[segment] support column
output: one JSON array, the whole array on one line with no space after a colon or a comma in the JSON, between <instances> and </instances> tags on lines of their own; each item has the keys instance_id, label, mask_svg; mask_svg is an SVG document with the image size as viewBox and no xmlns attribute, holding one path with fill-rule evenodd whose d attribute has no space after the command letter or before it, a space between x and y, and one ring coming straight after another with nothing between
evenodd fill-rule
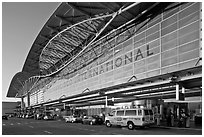
<instances>
[{"instance_id":1,"label":"support column","mask_svg":"<svg viewBox=\"0 0 204 137\"><path fill-rule=\"evenodd\" d=\"M21 108L24 108L24 104L23 97L21 97Z\"/></svg>"},{"instance_id":2,"label":"support column","mask_svg":"<svg viewBox=\"0 0 204 137\"><path fill-rule=\"evenodd\" d=\"M30 107L30 93L27 93L27 99L28 107Z\"/></svg>"},{"instance_id":3,"label":"support column","mask_svg":"<svg viewBox=\"0 0 204 137\"><path fill-rule=\"evenodd\" d=\"M108 105L108 98L109 97L105 96L105 105L106 109Z\"/></svg>"},{"instance_id":4,"label":"support column","mask_svg":"<svg viewBox=\"0 0 204 137\"><path fill-rule=\"evenodd\" d=\"M176 100L179 100L179 84L176 84Z\"/></svg>"}]
</instances>

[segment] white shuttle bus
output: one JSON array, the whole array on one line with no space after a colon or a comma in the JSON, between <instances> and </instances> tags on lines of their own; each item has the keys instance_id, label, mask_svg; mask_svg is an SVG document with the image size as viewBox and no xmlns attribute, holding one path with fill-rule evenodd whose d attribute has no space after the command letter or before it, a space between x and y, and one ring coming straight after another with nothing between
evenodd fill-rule
<instances>
[{"instance_id":1,"label":"white shuttle bus","mask_svg":"<svg viewBox=\"0 0 204 137\"><path fill-rule=\"evenodd\" d=\"M131 130L135 128L136 126L141 127L149 127L149 126L154 124L154 117L152 109L144 108L135 108L133 109L123 109L115 110L108 114L109 115L105 117L105 123L107 127L111 127L113 125L126 126Z\"/></svg>"}]
</instances>

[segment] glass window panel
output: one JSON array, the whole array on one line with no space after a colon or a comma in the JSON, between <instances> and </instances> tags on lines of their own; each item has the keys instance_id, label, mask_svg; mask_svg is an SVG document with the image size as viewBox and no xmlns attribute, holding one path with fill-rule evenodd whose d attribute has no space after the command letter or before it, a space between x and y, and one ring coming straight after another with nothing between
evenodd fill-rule
<instances>
[{"instance_id":1,"label":"glass window panel","mask_svg":"<svg viewBox=\"0 0 204 137\"><path fill-rule=\"evenodd\" d=\"M160 54L156 55L150 57L146 59L146 63L149 64L159 60L160 58Z\"/></svg>"},{"instance_id":2,"label":"glass window panel","mask_svg":"<svg viewBox=\"0 0 204 137\"><path fill-rule=\"evenodd\" d=\"M149 72L146 73L147 77L149 77L158 76L160 73L160 69L159 69L157 70L156 70Z\"/></svg>"},{"instance_id":3,"label":"glass window panel","mask_svg":"<svg viewBox=\"0 0 204 137\"><path fill-rule=\"evenodd\" d=\"M163 60L162 58L161 65L162 67L170 65L172 65L178 62L177 56Z\"/></svg>"},{"instance_id":4,"label":"glass window panel","mask_svg":"<svg viewBox=\"0 0 204 137\"><path fill-rule=\"evenodd\" d=\"M179 64L179 68L180 70L189 68L194 67L195 67L195 65L198 60L199 59L194 59L196 60L192 60L182 63Z\"/></svg>"},{"instance_id":5,"label":"glass window panel","mask_svg":"<svg viewBox=\"0 0 204 137\"><path fill-rule=\"evenodd\" d=\"M140 34L135 36L134 38L134 42L139 41L140 41L140 40L145 38L145 32L141 33Z\"/></svg>"},{"instance_id":6,"label":"glass window panel","mask_svg":"<svg viewBox=\"0 0 204 137\"><path fill-rule=\"evenodd\" d=\"M199 40L195 40L197 41L194 41L190 43L183 45L179 47L179 54L190 51L191 50L198 49L199 47Z\"/></svg>"},{"instance_id":7,"label":"glass window panel","mask_svg":"<svg viewBox=\"0 0 204 137\"><path fill-rule=\"evenodd\" d=\"M139 41L134 43L134 48L137 48L143 45L144 43L145 45L145 39L146 38L142 39Z\"/></svg>"},{"instance_id":8,"label":"glass window panel","mask_svg":"<svg viewBox=\"0 0 204 137\"><path fill-rule=\"evenodd\" d=\"M197 50L192 50L194 51L187 52L183 54L179 55L179 62L181 62L195 58L198 58L199 56L199 49L195 49Z\"/></svg>"},{"instance_id":9,"label":"glass window panel","mask_svg":"<svg viewBox=\"0 0 204 137\"><path fill-rule=\"evenodd\" d=\"M185 27L179 30L179 37L180 37L187 34L188 33L190 33L194 31L199 30L199 26L200 22L198 21Z\"/></svg>"},{"instance_id":10,"label":"glass window panel","mask_svg":"<svg viewBox=\"0 0 204 137\"><path fill-rule=\"evenodd\" d=\"M134 68L134 74L137 74L145 72L146 70L145 66L143 67L141 67L137 68L139 67Z\"/></svg>"},{"instance_id":11,"label":"glass window panel","mask_svg":"<svg viewBox=\"0 0 204 137\"><path fill-rule=\"evenodd\" d=\"M136 116L136 110L126 110L125 115L126 116Z\"/></svg>"},{"instance_id":12,"label":"glass window panel","mask_svg":"<svg viewBox=\"0 0 204 137\"><path fill-rule=\"evenodd\" d=\"M152 27L146 31L146 36L147 36L156 32L159 31L159 25L159 24Z\"/></svg>"},{"instance_id":13,"label":"glass window panel","mask_svg":"<svg viewBox=\"0 0 204 137\"><path fill-rule=\"evenodd\" d=\"M177 28L177 22L169 26L164 29L161 30L161 35L163 36L171 32L176 30Z\"/></svg>"},{"instance_id":14,"label":"glass window panel","mask_svg":"<svg viewBox=\"0 0 204 137\"><path fill-rule=\"evenodd\" d=\"M142 110L138 110L138 115L142 115Z\"/></svg>"},{"instance_id":15,"label":"glass window panel","mask_svg":"<svg viewBox=\"0 0 204 137\"><path fill-rule=\"evenodd\" d=\"M144 45L140 47L135 49L134 52L134 60L139 60L145 58L147 56L147 52L146 51L147 47L148 46Z\"/></svg>"},{"instance_id":16,"label":"glass window panel","mask_svg":"<svg viewBox=\"0 0 204 137\"><path fill-rule=\"evenodd\" d=\"M123 44L122 44L118 45L118 46L114 48L114 56L117 56L122 54L123 52Z\"/></svg>"},{"instance_id":17,"label":"glass window panel","mask_svg":"<svg viewBox=\"0 0 204 137\"><path fill-rule=\"evenodd\" d=\"M158 15L158 16L151 20L148 24L148 28L152 27L153 26L158 23L160 23L162 21L161 14Z\"/></svg>"},{"instance_id":18,"label":"glass window panel","mask_svg":"<svg viewBox=\"0 0 204 137\"><path fill-rule=\"evenodd\" d=\"M147 67L147 71L156 69L160 67L160 62L158 61L155 63L149 64Z\"/></svg>"},{"instance_id":19,"label":"glass window panel","mask_svg":"<svg viewBox=\"0 0 204 137\"><path fill-rule=\"evenodd\" d=\"M146 41L147 43L153 40L157 40L155 39L159 38L160 34L159 31L151 35L149 35L146 39Z\"/></svg>"},{"instance_id":20,"label":"glass window panel","mask_svg":"<svg viewBox=\"0 0 204 137\"><path fill-rule=\"evenodd\" d=\"M164 59L174 56L178 55L177 54L177 48L163 52L161 56L162 56L162 59Z\"/></svg>"},{"instance_id":21,"label":"glass window panel","mask_svg":"<svg viewBox=\"0 0 204 137\"><path fill-rule=\"evenodd\" d=\"M162 48L162 52L176 47L177 45L177 39L175 39L167 43L162 45L161 48Z\"/></svg>"},{"instance_id":22,"label":"glass window panel","mask_svg":"<svg viewBox=\"0 0 204 137\"><path fill-rule=\"evenodd\" d=\"M134 67L136 67L134 68L144 66L146 61L145 60L144 58L143 60L137 61L134 63Z\"/></svg>"},{"instance_id":23,"label":"glass window panel","mask_svg":"<svg viewBox=\"0 0 204 137\"><path fill-rule=\"evenodd\" d=\"M197 13L194 13L190 15L185 18L183 18L183 19L179 21L179 28L180 28L195 21L199 19L200 17L200 12L195 12Z\"/></svg>"},{"instance_id":24,"label":"glass window panel","mask_svg":"<svg viewBox=\"0 0 204 137\"><path fill-rule=\"evenodd\" d=\"M177 15L175 15L165 20L161 23L162 28L164 28L176 22L177 20Z\"/></svg>"},{"instance_id":25,"label":"glass window panel","mask_svg":"<svg viewBox=\"0 0 204 137\"><path fill-rule=\"evenodd\" d=\"M162 45L167 42L168 42L177 38L177 31L174 32L163 37L162 38L161 43L162 41Z\"/></svg>"},{"instance_id":26,"label":"glass window panel","mask_svg":"<svg viewBox=\"0 0 204 137\"><path fill-rule=\"evenodd\" d=\"M152 42L147 45L149 45L149 49L155 48L156 47L160 45L160 39L157 40Z\"/></svg>"},{"instance_id":27,"label":"glass window panel","mask_svg":"<svg viewBox=\"0 0 204 137\"><path fill-rule=\"evenodd\" d=\"M181 10L186 8L195 3L193 2L185 2L187 3L183 3L180 7Z\"/></svg>"},{"instance_id":28,"label":"glass window panel","mask_svg":"<svg viewBox=\"0 0 204 137\"><path fill-rule=\"evenodd\" d=\"M147 20L145 21L144 21L137 26L136 29L137 27L136 32L138 33L142 32L147 29L147 23L146 25Z\"/></svg>"},{"instance_id":29,"label":"glass window panel","mask_svg":"<svg viewBox=\"0 0 204 137\"><path fill-rule=\"evenodd\" d=\"M124 115L124 111L117 111L116 115L119 116L123 116Z\"/></svg>"},{"instance_id":30,"label":"glass window panel","mask_svg":"<svg viewBox=\"0 0 204 137\"><path fill-rule=\"evenodd\" d=\"M155 54L160 53L160 46L157 47L152 49L150 49L147 51L145 52L148 52L147 55L149 54L149 56L151 56Z\"/></svg>"},{"instance_id":31,"label":"glass window panel","mask_svg":"<svg viewBox=\"0 0 204 137\"><path fill-rule=\"evenodd\" d=\"M119 79L123 77L123 73L122 72L124 71L120 70L121 71L117 70L117 73L114 74L114 79Z\"/></svg>"},{"instance_id":32,"label":"glass window panel","mask_svg":"<svg viewBox=\"0 0 204 137\"><path fill-rule=\"evenodd\" d=\"M193 32L180 38L179 39L179 45L189 42L194 40L199 39L199 31L194 31L196 32Z\"/></svg>"},{"instance_id":33,"label":"glass window panel","mask_svg":"<svg viewBox=\"0 0 204 137\"><path fill-rule=\"evenodd\" d=\"M123 43L124 52L125 52L129 51L133 49L133 39L131 39L133 38L129 39Z\"/></svg>"},{"instance_id":34,"label":"glass window panel","mask_svg":"<svg viewBox=\"0 0 204 137\"><path fill-rule=\"evenodd\" d=\"M199 10L200 8L200 7L199 3L196 3L192 5L185 9L179 13L179 19L181 19Z\"/></svg>"},{"instance_id":35,"label":"glass window panel","mask_svg":"<svg viewBox=\"0 0 204 137\"><path fill-rule=\"evenodd\" d=\"M171 65L173 66L166 67L161 69L161 73L164 74L176 71L178 70L178 65Z\"/></svg>"},{"instance_id":36,"label":"glass window panel","mask_svg":"<svg viewBox=\"0 0 204 137\"><path fill-rule=\"evenodd\" d=\"M133 64L129 64L131 65L124 66L123 70L126 71L134 70L133 69Z\"/></svg>"},{"instance_id":37,"label":"glass window panel","mask_svg":"<svg viewBox=\"0 0 204 137\"><path fill-rule=\"evenodd\" d=\"M146 73L140 73L142 74L135 75L137 79L137 80L146 78L146 76L147 78Z\"/></svg>"},{"instance_id":38,"label":"glass window panel","mask_svg":"<svg viewBox=\"0 0 204 137\"><path fill-rule=\"evenodd\" d=\"M176 8L171 10L164 13L163 18L164 19L165 19L171 16L179 11L179 7Z\"/></svg>"}]
</instances>

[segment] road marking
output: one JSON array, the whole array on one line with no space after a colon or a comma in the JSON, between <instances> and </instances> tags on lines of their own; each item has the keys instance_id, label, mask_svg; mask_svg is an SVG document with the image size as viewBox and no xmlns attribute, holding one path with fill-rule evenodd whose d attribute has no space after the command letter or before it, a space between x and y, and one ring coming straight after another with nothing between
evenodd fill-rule
<instances>
[{"instance_id":1,"label":"road marking","mask_svg":"<svg viewBox=\"0 0 204 137\"><path fill-rule=\"evenodd\" d=\"M35 128L33 126L29 126L31 128Z\"/></svg>"},{"instance_id":2,"label":"road marking","mask_svg":"<svg viewBox=\"0 0 204 137\"><path fill-rule=\"evenodd\" d=\"M17 123L19 125L22 123Z\"/></svg>"},{"instance_id":3,"label":"road marking","mask_svg":"<svg viewBox=\"0 0 204 137\"><path fill-rule=\"evenodd\" d=\"M14 125L12 122L10 125Z\"/></svg>"},{"instance_id":4,"label":"road marking","mask_svg":"<svg viewBox=\"0 0 204 137\"><path fill-rule=\"evenodd\" d=\"M6 124L3 124L4 127Z\"/></svg>"},{"instance_id":5,"label":"road marking","mask_svg":"<svg viewBox=\"0 0 204 137\"><path fill-rule=\"evenodd\" d=\"M45 133L52 134L52 133L48 131L44 131Z\"/></svg>"}]
</instances>

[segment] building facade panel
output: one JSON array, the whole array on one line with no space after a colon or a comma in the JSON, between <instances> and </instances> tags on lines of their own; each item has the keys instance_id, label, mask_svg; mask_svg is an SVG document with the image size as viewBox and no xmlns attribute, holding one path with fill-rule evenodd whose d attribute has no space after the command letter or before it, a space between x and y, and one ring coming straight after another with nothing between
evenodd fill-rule
<instances>
[{"instance_id":1,"label":"building facade panel","mask_svg":"<svg viewBox=\"0 0 204 137\"><path fill-rule=\"evenodd\" d=\"M69 78L63 80L59 80L44 92L44 101L51 99L59 99L61 95L69 96L81 93L86 89L94 90L128 82L128 81L132 76L136 76L137 79L142 79L176 71L188 68L194 67L201 55L200 47L201 43L200 37L201 33L201 9L201 3L189 3L172 9L160 14L145 25L146 21L143 22L135 26L136 33L126 41L119 43L125 36L126 32L119 37L113 39L111 43L108 43L111 48L107 50L107 42L97 48L96 53L101 53L106 50L105 54L100 57L90 64L76 72L72 77L64 76ZM67 69L66 67L62 72ZM91 53L88 55L92 56Z\"/></svg>"}]
</instances>

